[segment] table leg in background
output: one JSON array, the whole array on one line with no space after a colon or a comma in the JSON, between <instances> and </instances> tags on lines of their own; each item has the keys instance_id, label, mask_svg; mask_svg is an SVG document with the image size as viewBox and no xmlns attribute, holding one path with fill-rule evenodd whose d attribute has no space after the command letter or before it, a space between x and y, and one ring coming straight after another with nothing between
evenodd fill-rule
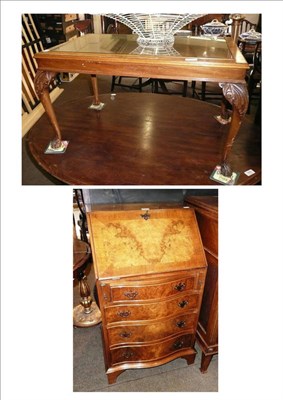
<instances>
[{"instance_id":1,"label":"table leg in background","mask_svg":"<svg viewBox=\"0 0 283 400\"><path fill-rule=\"evenodd\" d=\"M99 111L103 109L105 104L101 102L100 103L98 89L97 76L93 74L91 75L91 79L93 91L94 98L93 96L93 102L89 107L90 109L94 109Z\"/></svg>"}]
</instances>

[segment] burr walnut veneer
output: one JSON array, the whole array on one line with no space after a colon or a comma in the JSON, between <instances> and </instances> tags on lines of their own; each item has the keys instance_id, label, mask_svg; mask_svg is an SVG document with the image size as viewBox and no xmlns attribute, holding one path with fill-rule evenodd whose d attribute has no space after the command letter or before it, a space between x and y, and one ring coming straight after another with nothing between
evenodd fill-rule
<instances>
[{"instance_id":1,"label":"burr walnut veneer","mask_svg":"<svg viewBox=\"0 0 283 400\"><path fill-rule=\"evenodd\" d=\"M211 196L188 196L184 202L195 210L196 215L208 264L206 281L204 289L203 299L196 334L197 341L202 350L201 372L206 372L211 360L214 355L218 353L218 198Z\"/></svg>"},{"instance_id":2,"label":"burr walnut veneer","mask_svg":"<svg viewBox=\"0 0 283 400\"><path fill-rule=\"evenodd\" d=\"M196 352L194 348L196 330L206 273L206 260L194 212L192 209L176 208L159 208L137 209L133 204L132 209L122 210L95 210L88 213L88 224L90 233L99 303L102 315L102 326L105 362L109 383L113 383L122 371L132 368L146 368L160 365L180 357L185 358L188 364L194 363Z\"/></svg>"},{"instance_id":3,"label":"burr walnut veneer","mask_svg":"<svg viewBox=\"0 0 283 400\"><path fill-rule=\"evenodd\" d=\"M68 132L62 134L49 96L49 86L56 73L63 71L76 73L91 74L94 96L92 108L100 111L101 103L99 98L96 74L142 77L146 78L171 79L219 82L225 98L232 106L233 111L229 130L224 139L220 160L216 158L215 163L220 162L224 175L229 174L230 168L227 159L247 109L248 101L248 95L245 82L245 76L248 69L248 64L231 38L213 40L201 37L176 37L174 47L150 54L136 44L137 35L99 34L87 34L71 41L35 55L38 66L38 71L35 78L35 89L46 111L56 135L56 146L61 143ZM223 103L220 121L228 123L228 113Z\"/></svg>"}]
</instances>

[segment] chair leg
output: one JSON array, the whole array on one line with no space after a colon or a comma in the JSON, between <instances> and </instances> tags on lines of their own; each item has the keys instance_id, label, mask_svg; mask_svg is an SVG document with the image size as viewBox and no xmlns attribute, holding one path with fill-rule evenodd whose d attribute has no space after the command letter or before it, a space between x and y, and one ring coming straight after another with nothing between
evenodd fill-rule
<instances>
[{"instance_id":1,"label":"chair leg","mask_svg":"<svg viewBox=\"0 0 283 400\"><path fill-rule=\"evenodd\" d=\"M254 91L255 85L256 87L256 83L251 77L248 83L248 90L249 100L248 105L247 114L250 114L251 99Z\"/></svg>"},{"instance_id":2,"label":"chair leg","mask_svg":"<svg viewBox=\"0 0 283 400\"><path fill-rule=\"evenodd\" d=\"M158 81L157 79L153 79L152 84L152 93L158 93Z\"/></svg>"},{"instance_id":3,"label":"chair leg","mask_svg":"<svg viewBox=\"0 0 283 400\"><path fill-rule=\"evenodd\" d=\"M204 82L206 81L202 82L201 97L201 98L204 102L206 98L206 82Z\"/></svg>"},{"instance_id":4,"label":"chair leg","mask_svg":"<svg viewBox=\"0 0 283 400\"><path fill-rule=\"evenodd\" d=\"M111 88L111 92L115 91L114 90L116 78L116 76L112 76Z\"/></svg>"},{"instance_id":5,"label":"chair leg","mask_svg":"<svg viewBox=\"0 0 283 400\"><path fill-rule=\"evenodd\" d=\"M184 81L183 88L183 90L182 97L186 97L187 93L187 91L188 81Z\"/></svg>"},{"instance_id":6,"label":"chair leg","mask_svg":"<svg viewBox=\"0 0 283 400\"><path fill-rule=\"evenodd\" d=\"M196 81L192 81L191 85L192 91L192 97L194 98L195 97L195 93Z\"/></svg>"},{"instance_id":7,"label":"chair leg","mask_svg":"<svg viewBox=\"0 0 283 400\"><path fill-rule=\"evenodd\" d=\"M158 81L157 86L159 82L159 84L162 92L163 93L169 94L169 92L167 88L165 83L163 82L165 81L160 80Z\"/></svg>"},{"instance_id":8,"label":"chair leg","mask_svg":"<svg viewBox=\"0 0 283 400\"><path fill-rule=\"evenodd\" d=\"M142 78L139 78L139 92L142 92Z\"/></svg>"}]
</instances>

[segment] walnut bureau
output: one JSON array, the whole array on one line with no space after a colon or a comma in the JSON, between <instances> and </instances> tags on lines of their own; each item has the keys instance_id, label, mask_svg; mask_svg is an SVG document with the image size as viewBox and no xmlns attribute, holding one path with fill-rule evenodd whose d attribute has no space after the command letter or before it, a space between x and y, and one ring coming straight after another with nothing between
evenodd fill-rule
<instances>
[{"instance_id":1,"label":"walnut bureau","mask_svg":"<svg viewBox=\"0 0 283 400\"><path fill-rule=\"evenodd\" d=\"M203 243L208 264L206 281L205 284L203 298L197 329L196 338L198 343L202 350L201 372L206 372L213 356L218 353L218 198L213 196L190 196L185 199L185 204L193 208L195 211Z\"/></svg>"},{"instance_id":2,"label":"walnut bureau","mask_svg":"<svg viewBox=\"0 0 283 400\"><path fill-rule=\"evenodd\" d=\"M106 373L110 384L115 382L118 376L125 370L133 368L145 368L158 366L180 357L186 359L188 364L194 363L196 352L194 347L197 324L206 274L206 259L194 211L189 208L163 208L159 205L136 209L135 205L126 209L112 209L94 209L87 214L93 257L97 291L102 317L102 332Z\"/></svg>"}]
</instances>

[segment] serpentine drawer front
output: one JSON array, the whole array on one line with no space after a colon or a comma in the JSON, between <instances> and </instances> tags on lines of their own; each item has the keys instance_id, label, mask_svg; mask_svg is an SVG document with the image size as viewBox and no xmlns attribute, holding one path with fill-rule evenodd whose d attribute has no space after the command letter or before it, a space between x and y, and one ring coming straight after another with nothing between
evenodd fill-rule
<instances>
[{"instance_id":1,"label":"serpentine drawer front","mask_svg":"<svg viewBox=\"0 0 283 400\"><path fill-rule=\"evenodd\" d=\"M125 210L114 209L106 210L104 206L88 212L88 221L99 302L102 315L102 330L106 371L109 383L113 383L121 372L130 368L145 368L161 365L179 357L185 358L188 364L194 363L196 352L194 348L196 330L206 275L206 260L194 211L187 208L163 208L159 205L137 209L135 204Z\"/></svg>"}]
</instances>

